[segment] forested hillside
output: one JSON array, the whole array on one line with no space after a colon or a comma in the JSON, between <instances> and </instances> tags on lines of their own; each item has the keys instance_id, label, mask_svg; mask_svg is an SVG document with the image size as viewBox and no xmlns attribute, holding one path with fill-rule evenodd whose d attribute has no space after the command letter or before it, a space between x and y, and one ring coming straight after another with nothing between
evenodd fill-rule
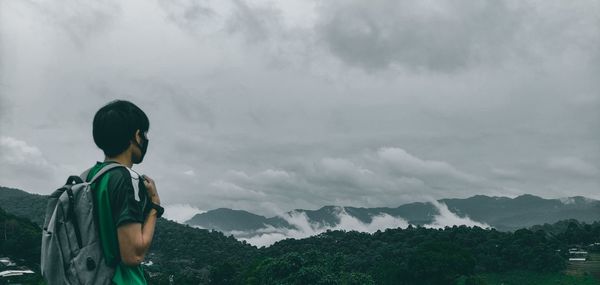
<instances>
[{"instance_id":1,"label":"forested hillside","mask_svg":"<svg viewBox=\"0 0 600 285\"><path fill-rule=\"evenodd\" d=\"M513 276L517 271L550 276L562 276L568 260L568 247L584 248L600 241L600 222L582 223L572 220L509 232L474 227L458 226L436 229L416 227L389 229L371 234L352 231L329 231L304 239L287 239L260 249L219 232L195 228L160 218L158 222L153 243L150 252L145 258L153 264L144 267L148 280L153 284L168 284L171 275L176 284L453 284L457 282L468 284L488 284L480 276ZM7 255L24 260L29 264L36 264L39 259L41 229L26 217L18 217L0 210L0 255ZM27 193L10 192L13 197L18 194L23 203L19 206L2 204L13 211L30 215L41 210L26 207L38 207L43 203L27 200ZM33 200L39 199L38 195L30 195ZM587 250L597 250L597 246Z\"/></svg>"},{"instance_id":2,"label":"forested hillside","mask_svg":"<svg viewBox=\"0 0 600 285\"><path fill-rule=\"evenodd\" d=\"M280 282L287 284L295 284L295 280L311 280L310 284L328 284L332 280L345 280L352 284L452 284L458 280L460 276L472 276L483 273L500 273L521 270L536 272L559 272L565 268L568 243L563 238L571 236L568 231L556 237L550 236L545 232L522 229L512 233L461 226L441 230L413 227L406 229L391 229L371 235L366 233L332 231L302 240L284 240L272 246L261 250L262 261L250 267L247 282L251 281L257 284L272 284ZM589 225L580 225L573 222L569 230L587 231L590 236L600 237L600 223ZM587 238L570 242L587 244L591 241Z\"/></svg>"},{"instance_id":3,"label":"forested hillside","mask_svg":"<svg viewBox=\"0 0 600 285\"><path fill-rule=\"evenodd\" d=\"M3 187L0 186L0 207L4 209L7 212L18 216L27 218L35 223L39 226L43 225L45 211L47 200L47 196L29 193L18 189Z\"/></svg>"},{"instance_id":4,"label":"forested hillside","mask_svg":"<svg viewBox=\"0 0 600 285\"><path fill-rule=\"evenodd\" d=\"M19 217L5 212L4 210L0 208L0 257L9 257L20 265L26 266L36 271L37 275L33 279L41 280L39 273L39 267L41 244L41 229L34 223L28 219L23 217ZM2 268L0 264L0 272ZM1 279L0 284L3 284Z\"/></svg>"},{"instance_id":5,"label":"forested hillside","mask_svg":"<svg viewBox=\"0 0 600 285\"><path fill-rule=\"evenodd\" d=\"M40 247L41 237L41 230L37 225L26 218L20 217L7 213L2 209L0 207L0 253L10 256L18 257L19 259L23 259L28 265L39 266Z\"/></svg>"}]
</instances>

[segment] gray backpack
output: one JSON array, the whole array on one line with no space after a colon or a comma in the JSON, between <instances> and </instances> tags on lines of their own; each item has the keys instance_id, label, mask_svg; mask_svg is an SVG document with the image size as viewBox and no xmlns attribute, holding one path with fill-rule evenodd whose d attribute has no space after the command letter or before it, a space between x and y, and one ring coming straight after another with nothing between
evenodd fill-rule
<instances>
[{"instance_id":1,"label":"gray backpack","mask_svg":"<svg viewBox=\"0 0 600 285\"><path fill-rule=\"evenodd\" d=\"M100 243L98 231L94 217L94 211L93 194L91 185L105 173L113 168L125 166L118 164L109 164L101 169L89 182L85 182L89 169L80 176L70 176L66 184L52 193L49 198L46 209L42 236L41 257L41 273L48 285L61 284L111 284L115 269L107 265Z\"/></svg>"}]
</instances>

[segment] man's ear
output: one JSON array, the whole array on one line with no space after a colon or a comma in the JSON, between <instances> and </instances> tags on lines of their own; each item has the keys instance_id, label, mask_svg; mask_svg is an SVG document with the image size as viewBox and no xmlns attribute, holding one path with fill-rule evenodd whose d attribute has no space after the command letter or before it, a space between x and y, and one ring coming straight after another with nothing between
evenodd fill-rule
<instances>
[{"instance_id":1,"label":"man's ear","mask_svg":"<svg viewBox=\"0 0 600 285\"><path fill-rule=\"evenodd\" d=\"M137 129L135 133L134 138L138 145L141 145L142 141L143 141L142 136L141 130ZM139 137L139 141L138 139Z\"/></svg>"}]
</instances>

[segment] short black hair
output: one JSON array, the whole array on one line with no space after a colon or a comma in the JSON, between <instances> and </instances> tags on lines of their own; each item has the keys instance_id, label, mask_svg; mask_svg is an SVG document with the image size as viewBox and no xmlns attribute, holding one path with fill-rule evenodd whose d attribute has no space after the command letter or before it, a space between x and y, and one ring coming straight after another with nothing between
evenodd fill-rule
<instances>
[{"instance_id":1,"label":"short black hair","mask_svg":"<svg viewBox=\"0 0 600 285\"><path fill-rule=\"evenodd\" d=\"M130 141L134 136L138 129L144 132L149 131L149 121L147 116L141 109L131 102L123 100L113 100L98 110L93 119L93 136L95 144L102 150L106 156L113 157L123 152L129 147Z\"/></svg>"}]
</instances>

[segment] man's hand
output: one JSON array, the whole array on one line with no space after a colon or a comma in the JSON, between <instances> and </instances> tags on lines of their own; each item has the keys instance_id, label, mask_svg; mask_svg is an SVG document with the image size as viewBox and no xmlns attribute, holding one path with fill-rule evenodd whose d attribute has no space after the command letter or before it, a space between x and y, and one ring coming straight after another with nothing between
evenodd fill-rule
<instances>
[{"instance_id":1,"label":"man's hand","mask_svg":"<svg viewBox=\"0 0 600 285\"><path fill-rule=\"evenodd\" d=\"M149 177L145 175L142 175L144 179L144 184L147 191L149 197L154 204L160 205L160 198L158 194L154 180Z\"/></svg>"}]
</instances>

